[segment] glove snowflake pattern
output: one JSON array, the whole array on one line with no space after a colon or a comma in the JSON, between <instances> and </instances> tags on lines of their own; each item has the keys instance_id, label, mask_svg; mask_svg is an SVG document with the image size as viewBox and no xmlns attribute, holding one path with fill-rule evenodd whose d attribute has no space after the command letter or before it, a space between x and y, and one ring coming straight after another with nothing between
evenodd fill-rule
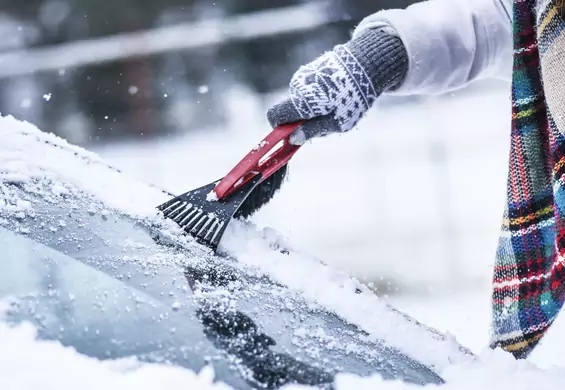
<instances>
[{"instance_id":1,"label":"glove snowflake pattern","mask_svg":"<svg viewBox=\"0 0 565 390\"><path fill-rule=\"evenodd\" d=\"M267 113L268 120L273 128L282 124L307 121L292 134L290 141L297 145L316 137L322 137L329 134L349 131L355 126L383 92L398 87L408 72L408 54L400 38L385 31L369 29L343 45L339 45L307 65L300 67L291 79L289 95L286 99L270 108Z\"/></svg>"},{"instance_id":2,"label":"glove snowflake pattern","mask_svg":"<svg viewBox=\"0 0 565 390\"><path fill-rule=\"evenodd\" d=\"M334 50L326 53L311 63L300 68L293 76L290 85L290 96L294 107L302 119L310 119L332 114L339 127L339 131L344 132L353 128L372 105L376 99L377 95L370 79L354 56L343 46L337 46Z\"/></svg>"}]
</instances>

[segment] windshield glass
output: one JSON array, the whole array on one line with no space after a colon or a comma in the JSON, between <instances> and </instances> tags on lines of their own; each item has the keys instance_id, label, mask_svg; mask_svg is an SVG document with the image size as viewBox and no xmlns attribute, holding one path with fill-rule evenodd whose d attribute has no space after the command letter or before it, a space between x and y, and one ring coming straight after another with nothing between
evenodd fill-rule
<instances>
[{"instance_id":1,"label":"windshield glass","mask_svg":"<svg viewBox=\"0 0 565 390\"><path fill-rule=\"evenodd\" d=\"M8 299L12 302L8 312L3 315L11 323L30 321L37 327L40 338L60 341L63 345L71 346L81 353L100 359L115 359L134 356L143 361L156 362L171 362L196 370L201 369L207 362L205 357L215 360L215 369L219 371L224 381L241 388L246 388L245 382L230 369L220 358L220 353L201 332L202 326L194 311L176 311L141 291L130 288L118 280L83 264L62 253L0 227L0 245L3 249L3 255L0 259L0 298ZM192 353L182 353L188 349Z\"/></svg>"},{"instance_id":2,"label":"windshield glass","mask_svg":"<svg viewBox=\"0 0 565 390\"><path fill-rule=\"evenodd\" d=\"M430 370L382 343L371 343L364 340L365 333L331 313L304 300L295 293L244 267L231 259L219 259L203 249L162 245L164 233L144 223L106 211L94 202L85 208L71 202L62 205L43 202L33 195L22 194L32 205L29 212L8 217L0 234L2 246L13 248L2 259L2 267L8 270L0 278L0 296L25 296L11 320L32 319L42 330L45 337L61 340L88 355L102 358L134 355L150 361L165 361L197 369L207 362L214 364L220 379L242 389L242 379L247 386L273 388L289 382L312 384L330 383L336 372L344 371L362 375L380 373L387 379L401 379L416 383L441 383L440 379Z\"/></svg>"}]
</instances>

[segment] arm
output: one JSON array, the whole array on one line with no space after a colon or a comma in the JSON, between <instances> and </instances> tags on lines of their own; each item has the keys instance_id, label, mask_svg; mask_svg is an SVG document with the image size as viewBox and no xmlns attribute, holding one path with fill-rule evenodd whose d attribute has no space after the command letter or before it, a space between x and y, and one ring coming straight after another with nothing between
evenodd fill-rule
<instances>
[{"instance_id":1,"label":"arm","mask_svg":"<svg viewBox=\"0 0 565 390\"><path fill-rule=\"evenodd\" d=\"M428 0L401 10L388 10L379 12L367 18L359 25L350 41L327 52L312 62L298 69L291 79L288 98L270 108L267 115L272 126L299 121L307 121L293 135L291 142L298 144L313 138L352 130L381 94L439 94L462 87L480 78L510 75L512 59L512 25L510 15L511 0Z\"/></svg>"},{"instance_id":2,"label":"arm","mask_svg":"<svg viewBox=\"0 0 565 390\"><path fill-rule=\"evenodd\" d=\"M409 58L408 73L401 86L386 93L399 94L438 94L462 87L475 80L488 77L510 77L512 56L512 0L429 0L410 6L403 10L387 10L379 12L364 19L354 32L353 40L369 29L383 29L399 36L407 50Z\"/></svg>"}]
</instances>

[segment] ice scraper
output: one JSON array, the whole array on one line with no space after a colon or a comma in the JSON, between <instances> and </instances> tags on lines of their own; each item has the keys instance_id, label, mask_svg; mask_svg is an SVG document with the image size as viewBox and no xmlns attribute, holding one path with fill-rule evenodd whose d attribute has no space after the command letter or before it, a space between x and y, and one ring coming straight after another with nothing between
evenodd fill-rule
<instances>
[{"instance_id":1,"label":"ice scraper","mask_svg":"<svg viewBox=\"0 0 565 390\"><path fill-rule=\"evenodd\" d=\"M232 218L246 218L268 203L281 186L287 173L287 163L300 147L289 142L290 136L303 122L283 125L276 128L269 134L238 163L224 178L176 197L157 207L163 213L164 217L174 221L186 232L203 244L215 250L228 224Z\"/></svg>"}]
</instances>

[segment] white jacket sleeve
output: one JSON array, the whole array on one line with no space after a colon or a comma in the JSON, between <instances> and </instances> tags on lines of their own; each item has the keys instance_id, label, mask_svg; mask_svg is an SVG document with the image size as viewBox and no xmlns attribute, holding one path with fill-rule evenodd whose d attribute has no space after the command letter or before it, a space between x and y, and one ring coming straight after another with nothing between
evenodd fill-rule
<instances>
[{"instance_id":1,"label":"white jacket sleeve","mask_svg":"<svg viewBox=\"0 0 565 390\"><path fill-rule=\"evenodd\" d=\"M391 28L401 39L406 47L409 57L409 70L402 86L389 94L413 95L418 94L439 94L462 87L477 79L489 77L510 78L512 66L512 24L511 20L512 0L428 0L405 8L381 11L364 19L354 32L354 36L369 28Z\"/></svg>"}]
</instances>

